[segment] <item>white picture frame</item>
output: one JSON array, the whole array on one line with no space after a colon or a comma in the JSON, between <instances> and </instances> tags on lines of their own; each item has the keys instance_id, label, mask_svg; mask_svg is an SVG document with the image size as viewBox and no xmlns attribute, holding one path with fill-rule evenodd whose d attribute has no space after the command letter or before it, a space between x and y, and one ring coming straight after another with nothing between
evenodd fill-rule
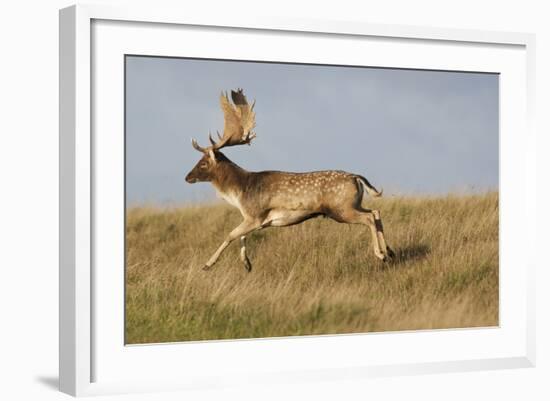
<instances>
[{"instance_id":1,"label":"white picture frame","mask_svg":"<svg viewBox=\"0 0 550 401\"><path fill-rule=\"evenodd\" d=\"M206 388L236 385L247 382L269 383L457 371L535 366L534 312L534 267L535 197L535 135L531 125L534 94L534 36L530 34L367 24L361 22L298 20L287 18L228 19L219 16L189 15L181 10L168 11L154 8L113 8L106 6L79 5L60 10L60 373L60 390L74 396L127 392ZM385 338L393 342L419 341L425 344L444 345L444 341L470 341L474 350L480 337L478 349L462 358L442 356L441 360L419 358L412 354L403 359L384 359L383 351L379 359L366 361L360 352L348 360L337 360L330 350L340 347L365 348L365 336L314 336L297 339L226 341L189 345L185 350L192 360L200 354L218 353L228 359L240 356L245 360L263 352L271 359L272 369L245 370L234 376L222 367L210 376L196 366L195 373L182 378L164 373L163 379L138 369L139 361L158 366L159 362L170 358L178 344L134 348L126 360L100 356L115 368L104 376L95 359L100 351L107 355L115 355L125 347L120 341L120 322L103 318L93 297L99 280L118 280L114 277L96 276L93 268L98 256L94 254L94 238L98 238L98 220L94 175L99 167L97 155L104 145L94 142L92 126L100 127L102 115L93 101L97 89L92 84L94 68L101 69L103 64L94 58L103 48L115 58L125 52L125 36L135 38L142 30L157 26L138 45L150 48L146 54L171 52L169 48L154 50L161 38L174 33L180 27L201 27L207 30L259 32L277 42L279 32L286 35L335 37L359 40L371 38L394 42L404 41L406 46L434 44L442 60L430 61L432 68L470 70L454 60L445 60L445 46L455 46L448 54L477 49L479 56L489 48L494 48L497 56L481 70L504 73L506 91L501 91L501 122L506 135L501 147L501 216L509 217L501 244L501 252L506 252L509 268L514 267L520 276L503 276L501 304L516 315L506 315L498 330L453 330L419 334L411 333L398 337L391 333L370 335L366 341L382 344ZM291 369L289 359L275 360L284 345L294 355L305 354L312 359ZM412 60L410 64L388 58L381 65L414 69L422 64L423 60ZM116 376L119 361L135 367L127 376ZM105 347L109 336L122 348L115 352ZM107 27L97 34L99 38L93 42L94 25ZM321 349L326 352L324 360L315 359ZM116 30L131 30L131 35L116 34ZM503 244L518 244L518 249L503 248ZM510 181L515 181L521 190L514 192ZM428 47L423 54L428 59L433 50ZM518 287L517 292L507 291L512 284ZM495 348L482 352L488 344L495 344ZM135 25L116 26L116 21ZM97 324L101 322L101 335L97 334ZM517 137L512 135L512 126L518 132ZM167 370L174 364L168 361Z\"/></svg>"}]
</instances>

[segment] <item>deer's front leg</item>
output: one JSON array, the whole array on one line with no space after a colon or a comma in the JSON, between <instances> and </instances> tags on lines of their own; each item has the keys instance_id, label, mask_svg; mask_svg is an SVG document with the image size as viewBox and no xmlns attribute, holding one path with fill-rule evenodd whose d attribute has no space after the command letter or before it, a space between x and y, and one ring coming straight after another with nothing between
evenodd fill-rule
<instances>
[{"instance_id":1,"label":"deer's front leg","mask_svg":"<svg viewBox=\"0 0 550 401\"><path fill-rule=\"evenodd\" d=\"M246 236L242 235L240 239L241 244L240 257L241 259L244 264L245 269L249 272L253 269L246 253Z\"/></svg>"},{"instance_id":2,"label":"deer's front leg","mask_svg":"<svg viewBox=\"0 0 550 401\"><path fill-rule=\"evenodd\" d=\"M259 228L260 228L260 224L252 221L245 220L228 235L225 240L204 266L202 270L209 270L217 261L219 257L231 242L237 238L242 237L251 232ZM251 270L250 262L248 261L247 271ZM246 252L244 252L244 257L248 260L248 258L246 256ZM241 249L241 260L243 252Z\"/></svg>"}]
</instances>

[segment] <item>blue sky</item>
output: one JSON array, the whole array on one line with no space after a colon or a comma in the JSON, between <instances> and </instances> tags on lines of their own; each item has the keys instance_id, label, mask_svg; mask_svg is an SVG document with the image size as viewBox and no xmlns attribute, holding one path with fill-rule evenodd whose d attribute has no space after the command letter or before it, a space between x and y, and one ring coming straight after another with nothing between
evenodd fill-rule
<instances>
[{"instance_id":1,"label":"blue sky","mask_svg":"<svg viewBox=\"0 0 550 401\"><path fill-rule=\"evenodd\" d=\"M250 171L269 170L305 171L339 169L365 175L376 187L384 187L384 194L442 194L450 192L477 192L498 188L498 75L490 74L372 68L144 57L128 56L126 60L126 187L128 204L179 204L216 199L210 184L187 184L183 178L202 156L190 146L190 138L195 138L203 145L207 144L208 131L223 130L223 117L218 100L220 91L243 87L250 101L256 99L257 136L252 145L228 148L223 151L231 160Z\"/></svg>"}]
</instances>

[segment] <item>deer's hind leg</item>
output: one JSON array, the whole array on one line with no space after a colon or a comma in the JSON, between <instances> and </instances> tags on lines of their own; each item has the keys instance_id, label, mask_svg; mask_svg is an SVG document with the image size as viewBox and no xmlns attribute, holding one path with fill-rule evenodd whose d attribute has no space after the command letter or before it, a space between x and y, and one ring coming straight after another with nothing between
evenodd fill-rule
<instances>
[{"instance_id":1,"label":"deer's hind leg","mask_svg":"<svg viewBox=\"0 0 550 401\"><path fill-rule=\"evenodd\" d=\"M394 251L387 245L384 234L382 221L381 219L379 210L372 210L372 215L373 213L377 239L378 237L379 244L382 250L385 250L386 255L391 258L395 257Z\"/></svg>"},{"instance_id":2,"label":"deer's hind leg","mask_svg":"<svg viewBox=\"0 0 550 401\"><path fill-rule=\"evenodd\" d=\"M360 224L368 226L370 230L372 238L374 254L383 261L385 261L390 258L394 257L394 253L386 243L383 231L383 227L379 211L360 208L355 208L349 210L344 213L340 213L337 220L349 224Z\"/></svg>"}]
</instances>

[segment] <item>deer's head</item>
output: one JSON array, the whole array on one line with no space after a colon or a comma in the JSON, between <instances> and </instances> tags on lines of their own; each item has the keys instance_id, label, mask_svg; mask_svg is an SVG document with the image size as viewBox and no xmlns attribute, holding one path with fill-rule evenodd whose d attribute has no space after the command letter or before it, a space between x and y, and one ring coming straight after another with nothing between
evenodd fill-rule
<instances>
[{"instance_id":1,"label":"deer's head","mask_svg":"<svg viewBox=\"0 0 550 401\"><path fill-rule=\"evenodd\" d=\"M234 104L230 103L227 94L222 93L220 99L221 107L224 113L224 126L223 137L218 132L218 143L209 134L210 146L206 147L200 147L195 139L192 140L192 146L204 155L186 177L188 183L211 181L215 175L220 161L227 159L219 150L224 147L245 144L249 144L256 135L252 130L255 126L255 119L254 104L249 105L241 88L236 91L231 91L231 97Z\"/></svg>"},{"instance_id":2,"label":"deer's head","mask_svg":"<svg viewBox=\"0 0 550 401\"><path fill-rule=\"evenodd\" d=\"M185 179L188 183L205 182L212 181L215 174L218 162L217 157L220 153L213 150L209 150L204 153L202 157L199 161L187 175Z\"/></svg>"}]
</instances>

